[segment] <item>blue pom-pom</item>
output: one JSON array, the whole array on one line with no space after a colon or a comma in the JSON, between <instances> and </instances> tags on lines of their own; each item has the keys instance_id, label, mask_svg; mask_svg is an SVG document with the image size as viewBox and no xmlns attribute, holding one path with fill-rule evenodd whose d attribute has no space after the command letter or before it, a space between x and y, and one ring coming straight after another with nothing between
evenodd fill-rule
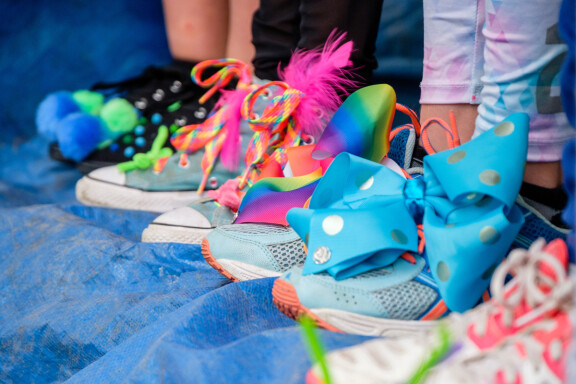
<instances>
[{"instance_id":1,"label":"blue pom-pom","mask_svg":"<svg viewBox=\"0 0 576 384\"><path fill-rule=\"evenodd\" d=\"M63 119L60 123L57 132L57 138L60 150L65 157L78 162L82 160L96 148L100 141L104 130L103 123L100 118L82 112L78 112L70 115Z\"/></svg>"},{"instance_id":2,"label":"blue pom-pom","mask_svg":"<svg viewBox=\"0 0 576 384\"><path fill-rule=\"evenodd\" d=\"M48 95L39 105L36 114L36 123L39 134L45 137L51 141L55 141L57 138L57 131L60 121L70 114L81 111L80 107L73 98L71 92L60 91Z\"/></svg>"}]
</instances>

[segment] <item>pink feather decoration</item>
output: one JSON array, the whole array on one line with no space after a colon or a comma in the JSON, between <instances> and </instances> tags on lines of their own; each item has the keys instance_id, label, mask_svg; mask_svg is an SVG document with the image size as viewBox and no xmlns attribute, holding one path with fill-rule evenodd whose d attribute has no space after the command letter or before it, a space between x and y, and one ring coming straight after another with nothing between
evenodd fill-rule
<instances>
[{"instance_id":1,"label":"pink feather decoration","mask_svg":"<svg viewBox=\"0 0 576 384\"><path fill-rule=\"evenodd\" d=\"M240 140L241 108L244 99L249 93L251 89L243 88L231 91L221 90L222 94L214 109L221 108L226 108L225 122L228 132L220 154L220 159L224 167L232 171L237 170L240 160Z\"/></svg>"},{"instance_id":2,"label":"pink feather decoration","mask_svg":"<svg viewBox=\"0 0 576 384\"><path fill-rule=\"evenodd\" d=\"M283 70L279 70L280 78L294 88L304 92L305 96L296 109L296 117L304 132L317 138L321 133L331 117L341 104L341 94L347 95L351 88L357 87L357 82L350 78L352 68L345 68L351 66L350 55L353 49L353 45L351 41L345 43L346 33L339 35L335 29L328 38L324 46L311 50L296 50L293 54L288 65Z\"/></svg>"}]
</instances>

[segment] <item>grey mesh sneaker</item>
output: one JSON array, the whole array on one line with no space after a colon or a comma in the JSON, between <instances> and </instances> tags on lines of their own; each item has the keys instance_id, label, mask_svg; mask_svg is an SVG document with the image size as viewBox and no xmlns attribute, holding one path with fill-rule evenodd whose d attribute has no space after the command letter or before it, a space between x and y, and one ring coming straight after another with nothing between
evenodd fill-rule
<instances>
[{"instance_id":1,"label":"grey mesh sneaker","mask_svg":"<svg viewBox=\"0 0 576 384\"><path fill-rule=\"evenodd\" d=\"M298 235L289 227L271 224L235 224L218 227L212 231L208 235L202 242L202 254L208 263L226 277L234 281L241 281L267 277L277 277L294 265L303 264L306 257L303 243Z\"/></svg>"}]
</instances>

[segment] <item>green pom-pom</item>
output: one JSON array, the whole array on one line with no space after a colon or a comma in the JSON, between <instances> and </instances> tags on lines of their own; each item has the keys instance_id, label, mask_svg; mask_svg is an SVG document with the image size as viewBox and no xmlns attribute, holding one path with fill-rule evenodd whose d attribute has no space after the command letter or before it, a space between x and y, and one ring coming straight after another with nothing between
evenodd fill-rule
<instances>
[{"instance_id":1,"label":"green pom-pom","mask_svg":"<svg viewBox=\"0 0 576 384\"><path fill-rule=\"evenodd\" d=\"M73 99L78 103L83 112L87 113L96 117L100 112L104 102L104 96L99 93L86 90L79 90L72 94Z\"/></svg>"},{"instance_id":2,"label":"green pom-pom","mask_svg":"<svg viewBox=\"0 0 576 384\"><path fill-rule=\"evenodd\" d=\"M114 135L130 132L138 123L138 116L132 104L131 104L126 100L121 98L117 98L109 101L103 106L100 112L100 116L105 122L108 128L108 132Z\"/></svg>"}]
</instances>

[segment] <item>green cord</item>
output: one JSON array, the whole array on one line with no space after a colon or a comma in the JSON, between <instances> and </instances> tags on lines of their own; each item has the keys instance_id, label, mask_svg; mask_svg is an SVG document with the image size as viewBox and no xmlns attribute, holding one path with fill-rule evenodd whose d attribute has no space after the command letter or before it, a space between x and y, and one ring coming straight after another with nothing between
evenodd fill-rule
<instances>
[{"instance_id":1,"label":"green cord","mask_svg":"<svg viewBox=\"0 0 576 384\"><path fill-rule=\"evenodd\" d=\"M302 329L304 341L306 342L308 353L313 363L317 363L320 367L323 375L323 384L332 384L329 371L325 357L325 351L320 339L315 330L315 322L308 316L305 315L299 318Z\"/></svg>"},{"instance_id":2,"label":"green cord","mask_svg":"<svg viewBox=\"0 0 576 384\"><path fill-rule=\"evenodd\" d=\"M169 136L168 128L164 125L159 127L158 133L152 145L152 148L146 153L136 153L131 161L120 163L117 166L121 172L126 172L138 169L146 169L154 165L158 159L171 156L173 153L172 149L167 147L162 148Z\"/></svg>"},{"instance_id":3,"label":"green cord","mask_svg":"<svg viewBox=\"0 0 576 384\"><path fill-rule=\"evenodd\" d=\"M440 340L440 345L432 350L427 359L422 362L418 369L407 383L410 384L422 384L428 375L430 369L437 365L446 355L451 350L451 335L447 325L441 324L438 329Z\"/></svg>"}]
</instances>

